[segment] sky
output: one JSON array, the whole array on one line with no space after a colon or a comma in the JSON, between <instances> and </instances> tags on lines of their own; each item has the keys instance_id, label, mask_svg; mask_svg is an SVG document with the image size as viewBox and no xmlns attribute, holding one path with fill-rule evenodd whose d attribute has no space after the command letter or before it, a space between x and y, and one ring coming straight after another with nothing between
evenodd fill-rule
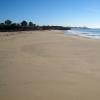
<instances>
[{"instance_id":1,"label":"sky","mask_svg":"<svg viewBox=\"0 0 100 100\"><path fill-rule=\"evenodd\" d=\"M54 25L71 26L76 26L74 27L83 26L100 28L100 0L0 0L0 22L2 22L7 19L9 19L13 21L14 22L19 22L23 20L31 21L37 24L42 25Z\"/></svg>"}]
</instances>

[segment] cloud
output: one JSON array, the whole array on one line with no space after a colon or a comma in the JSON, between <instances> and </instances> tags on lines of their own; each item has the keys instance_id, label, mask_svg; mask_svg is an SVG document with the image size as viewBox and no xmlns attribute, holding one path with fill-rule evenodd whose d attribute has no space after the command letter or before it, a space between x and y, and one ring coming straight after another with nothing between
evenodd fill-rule
<instances>
[{"instance_id":1,"label":"cloud","mask_svg":"<svg viewBox=\"0 0 100 100\"><path fill-rule=\"evenodd\" d=\"M86 8L85 10L90 13L100 13L100 10L98 9L90 8Z\"/></svg>"}]
</instances>

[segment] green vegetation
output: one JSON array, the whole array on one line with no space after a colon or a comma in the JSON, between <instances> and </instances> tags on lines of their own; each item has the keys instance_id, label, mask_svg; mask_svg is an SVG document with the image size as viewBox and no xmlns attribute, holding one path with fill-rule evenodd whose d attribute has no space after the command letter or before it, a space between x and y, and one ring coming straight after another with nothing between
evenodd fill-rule
<instances>
[{"instance_id":1,"label":"green vegetation","mask_svg":"<svg viewBox=\"0 0 100 100\"><path fill-rule=\"evenodd\" d=\"M11 31L9 32L14 31L27 31L40 30L70 30L71 28L70 27L56 26L41 26L37 25L32 22L28 22L24 20L22 22L18 23L14 23L10 20L5 20L4 23L0 23L0 31L2 32L6 32Z\"/></svg>"}]
</instances>

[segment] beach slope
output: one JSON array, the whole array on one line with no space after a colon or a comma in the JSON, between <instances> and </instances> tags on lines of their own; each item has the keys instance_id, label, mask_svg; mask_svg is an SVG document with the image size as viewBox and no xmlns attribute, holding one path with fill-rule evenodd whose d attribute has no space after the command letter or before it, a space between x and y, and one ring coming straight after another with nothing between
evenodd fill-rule
<instances>
[{"instance_id":1,"label":"beach slope","mask_svg":"<svg viewBox=\"0 0 100 100\"><path fill-rule=\"evenodd\" d=\"M100 100L100 41L98 40L89 39L75 36L66 36L60 31L36 31L34 32L30 32L0 33L0 100Z\"/></svg>"}]
</instances>

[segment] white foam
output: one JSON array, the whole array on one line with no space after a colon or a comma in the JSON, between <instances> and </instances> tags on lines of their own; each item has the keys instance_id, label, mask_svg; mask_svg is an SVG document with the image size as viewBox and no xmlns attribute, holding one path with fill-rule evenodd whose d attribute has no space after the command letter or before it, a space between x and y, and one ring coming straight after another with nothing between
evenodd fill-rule
<instances>
[{"instance_id":1,"label":"white foam","mask_svg":"<svg viewBox=\"0 0 100 100\"><path fill-rule=\"evenodd\" d=\"M64 34L67 35L71 35L80 36L93 39L100 39L100 34L95 34L91 32L81 32L77 30L68 30L70 31L65 31Z\"/></svg>"}]
</instances>

